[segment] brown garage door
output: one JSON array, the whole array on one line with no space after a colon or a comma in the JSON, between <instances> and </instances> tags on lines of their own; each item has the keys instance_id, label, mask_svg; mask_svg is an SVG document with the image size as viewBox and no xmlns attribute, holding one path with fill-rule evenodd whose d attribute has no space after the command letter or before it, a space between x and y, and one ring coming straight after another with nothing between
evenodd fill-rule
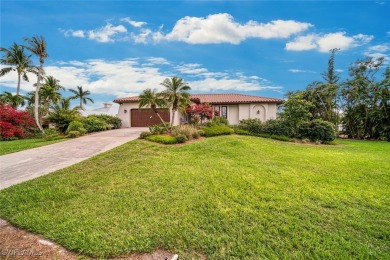
<instances>
[{"instance_id":1,"label":"brown garage door","mask_svg":"<svg viewBox=\"0 0 390 260\"><path fill-rule=\"evenodd\" d=\"M131 127L145 127L161 123L161 121L154 111L151 109L132 109L131 112ZM164 121L169 122L170 120L170 114L168 109L158 109L158 111L160 115L163 119Z\"/></svg>"}]
</instances>

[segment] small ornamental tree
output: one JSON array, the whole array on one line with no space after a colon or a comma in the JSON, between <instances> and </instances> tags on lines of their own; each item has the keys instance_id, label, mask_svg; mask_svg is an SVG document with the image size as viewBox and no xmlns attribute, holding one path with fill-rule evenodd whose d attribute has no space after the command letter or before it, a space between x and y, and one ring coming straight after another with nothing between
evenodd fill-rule
<instances>
[{"instance_id":1,"label":"small ornamental tree","mask_svg":"<svg viewBox=\"0 0 390 260\"><path fill-rule=\"evenodd\" d=\"M20 111L15 109L8 105L0 105L0 139L3 140L17 139L32 136L36 127L34 119L25 111Z\"/></svg>"},{"instance_id":2,"label":"small ornamental tree","mask_svg":"<svg viewBox=\"0 0 390 260\"><path fill-rule=\"evenodd\" d=\"M219 111L214 110L209 104L205 103L201 104L194 104L190 106L186 109L186 113L190 116L189 117L193 119L195 123L199 122L199 120L202 124L204 119L212 119L214 115L215 116L219 116Z\"/></svg>"}]
</instances>

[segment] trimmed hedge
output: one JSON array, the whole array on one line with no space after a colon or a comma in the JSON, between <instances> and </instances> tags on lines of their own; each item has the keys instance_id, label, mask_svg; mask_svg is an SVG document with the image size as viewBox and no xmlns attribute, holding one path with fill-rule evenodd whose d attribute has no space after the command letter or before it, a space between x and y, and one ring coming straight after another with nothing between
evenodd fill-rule
<instances>
[{"instance_id":1,"label":"trimmed hedge","mask_svg":"<svg viewBox=\"0 0 390 260\"><path fill-rule=\"evenodd\" d=\"M87 131L88 133L102 131L109 129L107 124L103 119L99 119L99 118L93 115L87 117L82 119L82 121L81 121L84 127Z\"/></svg>"},{"instance_id":2,"label":"trimmed hedge","mask_svg":"<svg viewBox=\"0 0 390 260\"><path fill-rule=\"evenodd\" d=\"M83 123L79 121L72 121L69 125L66 131L67 136L71 131L78 131L80 135L83 135L88 132L87 131L84 127Z\"/></svg>"},{"instance_id":3,"label":"trimmed hedge","mask_svg":"<svg viewBox=\"0 0 390 260\"><path fill-rule=\"evenodd\" d=\"M303 139L307 138L308 139L315 142L319 141L323 143L328 143L332 141L336 138L336 134L334 125L332 123L319 119L318 119L308 122L301 123L298 127L298 138Z\"/></svg>"},{"instance_id":4,"label":"trimmed hedge","mask_svg":"<svg viewBox=\"0 0 390 260\"><path fill-rule=\"evenodd\" d=\"M92 115L95 117L104 121L105 121L108 126L109 129L118 129L120 128L122 124L122 120L115 116L108 115L104 114L99 114L101 115Z\"/></svg>"},{"instance_id":5,"label":"trimmed hedge","mask_svg":"<svg viewBox=\"0 0 390 260\"><path fill-rule=\"evenodd\" d=\"M227 126L223 125L214 125L216 126L206 127L201 130L203 130L202 134L206 137L209 137L223 135L229 135L235 132L234 131L234 130Z\"/></svg>"},{"instance_id":6,"label":"trimmed hedge","mask_svg":"<svg viewBox=\"0 0 390 260\"><path fill-rule=\"evenodd\" d=\"M153 135L145 137L145 139L150 141L165 144L176 144L177 142L177 141L176 137L171 136L167 135Z\"/></svg>"},{"instance_id":7,"label":"trimmed hedge","mask_svg":"<svg viewBox=\"0 0 390 260\"><path fill-rule=\"evenodd\" d=\"M238 126L240 129L245 130L251 133L255 134L259 134L263 132L262 125L261 121L258 119L242 119L244 120L240 120L240 122Z\"/></svg>"}]
</instances>

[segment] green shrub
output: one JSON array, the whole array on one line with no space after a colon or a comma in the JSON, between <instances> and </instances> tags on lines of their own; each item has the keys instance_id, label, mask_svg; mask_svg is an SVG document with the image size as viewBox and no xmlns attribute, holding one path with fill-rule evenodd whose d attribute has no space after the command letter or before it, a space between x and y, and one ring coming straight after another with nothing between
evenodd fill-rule
<instances>
[{"instance_id":1,"label":"green shrub","mask_svg":"<svg viewBox=\"0 0 390 260\"><path fill-rule=\"evenodd\" d=\"M83 123L82 123L79 121L72 121L69 125L66 131L66 134L69 134L70 131L77 131L81 134L79 135L84 135L87 131L84 127Z\"/></svg>"},{"instance_id":2,"label":"green shrub","mask_svg":"<svg viewBox=\"0 0 390 260\"><path fill-rule=\"evenodd\" d=\"M240 122L238 126L238 128L242 129L255 134L259 134L263 132L262 128L262 124L260 120L258 119L242 119L244 120L240 120Z\"/></svg>"},{"instance_id":3,"label":"green shrub","mask_svg":"<svg viewBox=\"0 0 390 260\"><path fill-rule=\"evenodd\" d=\"M108 128L113 129L118 129L120 128L122 124L122 120L115 116L108 115L104 114L99 114L101 115L94 115L95 117L104 121L105 121L108 126Z\"/></svg>"},{"instance_id":4,"label":"green shrub","mask_svg":"<svg viewBox=\"0 0 390 260\"><path fill-rule=\"evenodd\" d=\"M189 139L184 135L181 134L173 137L177 138L176 139L177 143L184 143Z\"/></svg>"},{"instance_id":5,"label":"green shrub","mask_svg":"<svg viewBox=\"0 0 390 260\"><path fill-rule=\"evenodd\" d=\"M193 132L192 137L193 139L197 139L201 136L200 135L199 131L195 131L197 132Z\"/></svg>"},{"instance_id":6,"label":"green shrub","mask_svg":"<svg viewBox=\"0 0 390 260\"><path fill-rule=\"evenodd\" d=\"M65 111L60 110L62 111L57 111L49 112L49 116L46 118L48 122L54 124L58 130L62 133L65 133L69 125L72 121L78 120L80 119L80 115L76 113L69 111L63 110Z\"/></svg>"},{"instance_id":7,"label":"green shrub","mask_svg":"<svg viewBox=\"0 0 390 260\"><path fill-rule=\"evenodd\" d=\"M67 135L68 138L76 138L80 136L81 135L79 131L69 131L69 133Z\"/></svg>"},{"instance_id":8,"label":"green shrub","mask_svg":"<svg viewBox=\"0 0 390 260\"><path fill-rule=\"evenodd\" d=\"M286 136L280 135L271 135L270 138L273 139L281 141L288 141L286 142L290 141L290 138Z\"/></svg>"},{"instance_id":9,"label":"green shrub","mask_svg":"<svg viewBox=\"0 0 390 260\"><path fill-rule=\"evenodd\" d=\"M153 135L149 132L142 132L140 135L140 139L146 139L146 137Z\"/></svg>"},{"instance_id":10,"label":"green shrub","mask_svg":"<svg viewBox=\"0 0 390 260\"><path fill-rule=\"evenodd\" d=\"M235 129L234 127L234 133L240 135L253 135L252 133L246 130L236 127Z\"/></svg>"},{"instance_id":11,"label":"green shrub","mask_svg":"<svg viewBox=\"0 0 390 260\"><path fill-rule=\"evenodd\" d=\"M199 131L195 126L191 125L179 125L181 126L176 126L172 128L172 135L175 136L182 135L186 136L187 140L189 140L192 138L198 138L199 136Z\"/></svg>"},{"instance_id":12,"label":"green shrub","mask_svg":"<svg viewBox=\"0 0 390 260\"><path fill-rule=\"evenodd\" d=\"M42 137L46 140L54 140L63 138L63 134L62 136L61 133L59 133L56 129L52 128L46 128L48 129L44 129L44 134L40 137Z\"/></svg>"},{"instance_id":13,"label":"green shrub","mask_svg":"<svg viewBox=\"0 0 390 260\"><path fill-rule=\"evenodd\" d=\"M104 120L100 119L94 115L90 115L90 116L83 118L82 121L81 121L84 127L87 131L88 133L102 131L109 129L107 124Z\"/></svg>"},{"instance_id":14,"label":"green shrub","mask_svg":"<svg viewBox=\"0 0 390 260\"><path fill-rule=\"evenodd\" d=\"M260 134L256 135L256 136L264 138L269 138L272 136L269 134L264 133Z\"/></svg>"},{"instance_id":15,"label":"green shrub","mask_svg":"<svg viewBox=\"0 0 390 260\"><path fill-rule=\"evenodd\" d=\"M230 127L223 125L214 125L216 126L207 127L203 128L204 134L204 136L209 137L223 135L229 135L233 133L234 131Z\"/></svg>"},{"instance_id":16,"label":"green shrub","mask_svg":"<svg viewBox=\"0 0 390 260\"><path fill-rule=\"evenodd\" d=\"M285 136L292 136L293 134L293 132L291 126L285 121L278 119L272 119L263 123L263 127L262 132L263 133L274 135Z\"/></svg>"},{"instance_id":17,"label":"green shrub","mask_svg":"<svg viewBox=\"0 0 390 260\"><path fill-rule=\"evenodd\" d=\"M177 139L175 137L167 135L150 135L152 136L147 136L145 139L150 141L159 143L168 144L173 144L177 143Z\"/></svg>"},{"instance_id":18,"label":"green shrub","mask_svg":"<svg viewBox=\"0 0 390 260\"><path fill-rule=\"evenodd\" d=\"M152 135L158 135L165 134L167 131L164 125L158 124L150 126L149 125L149 130Z\"/></svg>"},{"instance_id":19,"label":"green shrub","mask_svg":"<svg viewBox=\"0 0 390 260\"><path fill-rule=\"evenodd\" d=\"M336 138L335 128L333 124L329 122L320 119L316 119L316 120L301 123L298 127L298 135L297 133L298 138L304 139L306 138L313 142L319 141L323 143L328 143L332 141Z\"/></svg>"},{"instance_id":20,"label":"green shrub","mask_svg":"<svg viewBox=\"0 0 390 260\"><path fill-rule=\"evenodd\" d=\"M226 118L218 116L215 116L212 120L208 121L206 125L209 127L216 125L224 125L228 126L229 125L229 121Z\"/></svg>"}]
</instances>

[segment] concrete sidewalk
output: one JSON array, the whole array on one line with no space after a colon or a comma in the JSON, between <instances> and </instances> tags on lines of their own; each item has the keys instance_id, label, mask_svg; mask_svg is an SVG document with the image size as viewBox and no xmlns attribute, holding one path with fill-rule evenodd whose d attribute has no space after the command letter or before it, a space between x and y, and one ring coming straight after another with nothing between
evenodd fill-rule
<instances>
[{"instance_id":1,"label":"concrete sidewalk","mask_svg":"<svg viewBox=\"0 0 390 260\"><path fill-rule=\"evenodd\" d=\"M89 135L37 148L0 156L0 190L13 185L38 177L74 164L89 158L102 152L107 151L139 137L140 133L148 128L125 128L96 133Z\"/></svg>"}]
</instances>

